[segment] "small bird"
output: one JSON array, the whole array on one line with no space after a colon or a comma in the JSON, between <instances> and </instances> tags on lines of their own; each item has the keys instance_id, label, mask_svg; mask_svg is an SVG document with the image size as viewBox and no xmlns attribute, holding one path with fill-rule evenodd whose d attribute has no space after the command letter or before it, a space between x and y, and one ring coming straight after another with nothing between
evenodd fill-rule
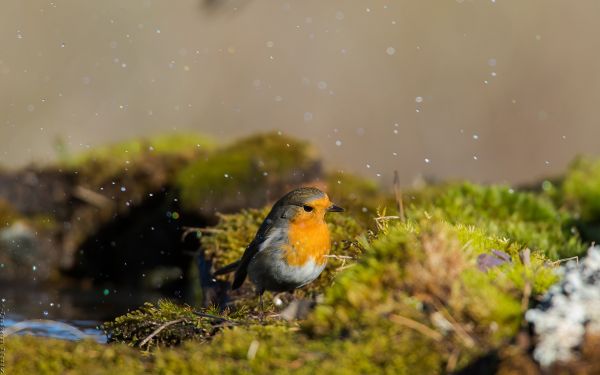
<instances>
[{"instance_id":1,"label":"small bird","mask_svg":"<svg viewBox=\"0 0 600 375\"><path fill-rule=\"evenodd\" d=\"M238 289L248 276L255 286L259 299L261 311L263 310L262 294L266 291L282 292L292 291L308 284L317 278L324 269L331 246L330 233L324 218L326 212L343 212L344 209L333 204L327 194L316 188L310 187L302 187L289 192L276 202L258 230L253 240L246 249L241 259L216 271L215 276L235 271L232 289Z\"/></svg>"}]
</instances>

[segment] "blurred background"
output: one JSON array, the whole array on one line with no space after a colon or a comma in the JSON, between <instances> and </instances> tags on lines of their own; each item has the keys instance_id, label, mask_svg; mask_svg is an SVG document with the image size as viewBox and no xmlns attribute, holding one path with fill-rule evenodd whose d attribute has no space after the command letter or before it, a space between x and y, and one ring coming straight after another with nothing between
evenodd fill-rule
<instances>
[{"instance_id":1,"label":"blurred background","mask_svg":"<svg viewBox=\"0 0 600 375\"><path fill-rule=\"evenodd\" d=\"M552 0L508 1L434 0L370 1L205 0L155 1L4 0L0 2L0 295L10 323L39 318L67 321L103 339L97 324L162 296L202 306L228 287L211 279L214 257L205 256L203 245L181 241L187 226L208 228L218 222L217 212L237 212L245 207L262 208L294 186L316 182L350 210L348 216L361 217L370 224L379 206L377 186L351 174L377 181L390 194L394 169L398 171L402 186L424 178L435 181L466 179L475 182L527 185L562 174L577 155L599 153L600 126L597 122L600 97L600 22L600 2ZM551 193L554 186L548 181L540 187Z\"/></svg>"},{"instance_id":2,"label":"blurred background","mask_svg":"<svg viewBox=\"0 0 600 375\"><path fill-rule=\"evenodd\" d=\"M421 175L437 179L468 178L475 181L525 183L562 172L576 154L596 154L600 130L596 120L600 95L600 75L597 67L600 2L589 0L570 2L559 0L504 1L436 0L390 1L288 1L184 0L172 2L146 0L87 2L73 0L41 1L3 0L0 5L0 163L7 168L56 159L56 143L63 144L73 153L107 142L174 131L196 130L223 141L264 130L277 130L309 140L321 150L327 167L344 169L388 182L394 168L399 171L404 184Z\"/></svg>"}]
</instances>

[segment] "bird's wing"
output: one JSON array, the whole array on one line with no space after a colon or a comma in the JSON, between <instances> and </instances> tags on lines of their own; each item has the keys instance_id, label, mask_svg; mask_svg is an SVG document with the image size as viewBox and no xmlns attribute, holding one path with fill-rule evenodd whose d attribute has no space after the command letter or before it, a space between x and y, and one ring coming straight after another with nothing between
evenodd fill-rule
<instances>
[{"instance_id":1,"label":"bird's wing","mask_svg":"<svg viewBox=\"0 0 600 375\"><path fill-rule=\"evenodd\" d=\"M268 246L279 236L278 233L282 230L272 225L275 221L273 218L276 212L272 212L267 217L262 224L252 242L249 244L244 253L235 272L234 281L232 285L232 289L236 289L240 287L244 281L247 275L247 269L250 262L256 254Z\"/></svg>"}]
</instances>

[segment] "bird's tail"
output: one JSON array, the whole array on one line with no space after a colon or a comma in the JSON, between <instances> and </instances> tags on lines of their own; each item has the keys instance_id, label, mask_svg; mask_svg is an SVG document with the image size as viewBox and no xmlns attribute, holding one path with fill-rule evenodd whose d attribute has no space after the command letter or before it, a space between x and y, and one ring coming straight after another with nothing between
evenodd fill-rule
<instances>
[{"instance_id":1,"label":"bird's tail","mask_svg":"<svg viewBox=\"0 0 600 375\"><path fill-rule=\"evenodd\" d=\"M238 289L243 283L246 278L247 274L247 268L245 267L240 267L236 270L234 280L232 284L232 290Z\"/></svg>"},{"instance_id":2,"label":"bird's tail","mask_svg":"<svg viewBox=\"0 0 600 375\"><path fill-rule=\"evenodd\" d=\"M221 268L217 270L213 273L213 276L217 276L225 274L230 273L237 270L241 262L239 260L237 261L232 263Z\"/></svg>"}]
</instances>

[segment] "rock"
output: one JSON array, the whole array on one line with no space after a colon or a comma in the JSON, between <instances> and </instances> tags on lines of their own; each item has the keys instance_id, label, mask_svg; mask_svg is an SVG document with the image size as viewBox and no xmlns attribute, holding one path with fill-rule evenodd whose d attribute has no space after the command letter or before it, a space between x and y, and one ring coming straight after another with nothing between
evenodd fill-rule
<instances>
[{"instance_id":1,"label":"rock","mask_svg":"<svg viewBox=\"0 0 600 375\"><path fill-rule=\"evenodd\" d=\"M586 335L596 335L600 333L600 247L594 246L589 249L586 258L580 263L571 261L561 268L562 281L551 287L538 308L529 310L526 314L526 320L533 324L538 340L533 356L544 368L556 362L564 362L574 359L578 353L578 349L583 343Z\"/></svg>"}]
</instances>

